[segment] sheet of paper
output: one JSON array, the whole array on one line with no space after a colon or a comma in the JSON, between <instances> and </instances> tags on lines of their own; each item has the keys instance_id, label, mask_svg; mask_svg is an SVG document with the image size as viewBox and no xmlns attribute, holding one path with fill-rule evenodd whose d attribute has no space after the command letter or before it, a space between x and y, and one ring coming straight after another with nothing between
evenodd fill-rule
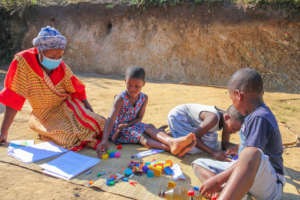
<instances>
[{"instance_id":1,"label":"sheet of paper","mask_svg":"<svg viewBox=\"0 0 300 200\"><path fill-rule=\"evenodd\" d=\"M60 178L69 180L70 179L74 177L88 169L94 166L101 161L100 160L100 159L87 156L77 153L70 151L47 163L43 164L39 166L44 169L43 172L50 175Z\"/></svg>"},{"instance_id":2,"label":"sheet of paper","mask_svg":"<svg viewBox=\"0 0 300 200\"><path fill-rule=\"evenodd\" d=\"M34 145L34 140L13 140L9 142L8 151L8 152L12 150L12 148L19 148L21 147Z\"/></svg>"},{"instance_id":3,"label":"sheet of paper","mask_svg":"<svg viewBox=\"0 0 300 200\"><path fill-rule=\"evenodd\" d=\"M34 140L13 140L8 143L13 144L25 146L29 146L34 145Z\"/></svg>"},{"instance_id":4,"label":"sheet of paper","mask_svg":"<svg viewBox=\"0 0 300 200\"><path fill-rule=\"evenodd\" d=\"M23 146L14 146L18 144L15 144L11 145L8 149L8 155L13 157L23 162L28 163L36 162L45 159L56 156L68 151L68 150L61 147L51 142L43 142L43 143L27 146L21 147Z\"/></svg>"},{"instance_id":5,"label":"sheet of paper","mask_svg":"<svg viewBox=\"0 0 300 200\"><path fill-rule=\"evenodd\" d=\"M170 169L172 169L174 173L172 178L174 179L172 180L177 180L182 179L180 180L185 180L185 177L179 165L178 164L174 164L172 168Z\"/></svg>"}]
</instances>

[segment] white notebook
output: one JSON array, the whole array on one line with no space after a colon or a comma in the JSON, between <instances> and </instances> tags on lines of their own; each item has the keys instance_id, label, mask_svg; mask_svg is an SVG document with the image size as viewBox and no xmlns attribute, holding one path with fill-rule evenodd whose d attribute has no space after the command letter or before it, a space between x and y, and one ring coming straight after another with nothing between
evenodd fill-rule
<instances>
[{"instance_id":1,"label":"white notebook","mask_svg":"<svg viewBox=\"0 0 300 200\"><path fill-rule=\"evenodd\" d=\"M53 157L61 154L68 151L68 150L61 147L51 142L42 142L44 143L30 145L28 146L24 146L15 144L11 144L8 149L8 155L13 157L23 162L28 163L36 162L45 159Z\"/></svg>"},{"instance_id":2,"label":"white notebook","mask_svg":"<svg viewBox=\"0 0 300 200\"><path fill-rule=\"evenodd\" d=\"M70 151L47 163L43 164L39 166L44 169L43 172L50 175L60 178L68 180L71 179L81 173L90 168L94 166L101 161L100 160L100 159L87 156L77 153Z\"/></svg>"}]
</instances>

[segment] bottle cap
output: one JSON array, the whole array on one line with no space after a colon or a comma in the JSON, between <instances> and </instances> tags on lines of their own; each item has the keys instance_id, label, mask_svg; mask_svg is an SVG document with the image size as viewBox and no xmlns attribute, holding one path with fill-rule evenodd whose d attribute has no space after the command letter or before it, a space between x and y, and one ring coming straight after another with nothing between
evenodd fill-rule
<instances>
[{"instance_id":1,"label":"bottle cap","mask_svg":"<svg viewBox=\"0 0 300 200\"><path fill-rule=\"evenodd\" d=\"M189 190L187 194L189 195L187 196L194 196L194 190Z\"/></svg>"},{"instance_id":2,"label":"bottle cap","mask_svg":"<svg viewBox=\"0 0 300 200\"><path fill-rule=\"evenodd\" d=\"M200 189L200 188L196 186L193 188L195 191L199 191Z\"/></svg>"}]
</instances>

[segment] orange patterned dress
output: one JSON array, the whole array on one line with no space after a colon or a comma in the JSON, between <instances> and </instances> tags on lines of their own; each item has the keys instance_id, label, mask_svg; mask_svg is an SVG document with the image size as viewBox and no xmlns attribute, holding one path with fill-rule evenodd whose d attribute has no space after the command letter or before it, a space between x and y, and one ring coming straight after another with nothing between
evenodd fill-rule
<instances>
[{"instance_id":1,"label":"orange patterned dress","mask_svg":"<svg viewBox=\"0 0 300 200\"><path fill-rule=\"evenodd\" d=\"M42 68L38 61L38 54L36 48L32 48L21 52L16 55L9 68L5 81L5 86L0 95L0 102L16 110L20 110L27 98L32 108L32 116L29 123L31 128L44 138L50 139L59 145L70 148L87 144L91 147L95 148L97 144L101 140L105 122L105 118L86 109L82 101L86 99L85 88L81 81L75 76L67 65L62 62L59 67L52 71L49 77Z\"/></svg>"}]
</instances>

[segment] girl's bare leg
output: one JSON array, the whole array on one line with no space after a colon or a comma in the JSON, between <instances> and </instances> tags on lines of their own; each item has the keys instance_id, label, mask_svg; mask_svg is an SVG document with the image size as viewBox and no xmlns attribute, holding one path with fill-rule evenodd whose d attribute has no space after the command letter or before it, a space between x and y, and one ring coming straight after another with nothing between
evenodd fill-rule
<instances>
[{"instance_id":1,"label":"girl's bare leg","mask_svg":"<svg viewBox=\"0 0 300 200\"><path fill-rule=\"evenodd\" d=\"M142 136L141 135L140 142L141 144L148 148L152 148L161 149L167 151L171 150L170 149L168 146L158 141L152 139L148 137Z\"/></svg>"},{"instance_id":2,"label":"girl's bare leg","mask_svg":"<svg viewBox=\"0 0 300 200\"><path fill-rule=\"evenodd\" d=\"M113 142L115 142L119 135L120 134L120 130L118 128L114 134L113 134L111 138Z\"/></svg>"},{"instance_id":3,"label":"girl's bare leg","mask_svg":"<svg viewBox=\"0 0 300 200\"><path fill-rule=\"evenodd\" d=\"M146 127L145 133L155 140L156 140L166 145L170 148L170 152L175 155L180 154L180 156L182 156L191 149L194 145L188 146L193 143L196 139L195 135L192 133L191 133L186 136L178 138L174 138L163 132L157 129L152 125L149 125L147 129Z\"/></svg>"}]
</instances>

